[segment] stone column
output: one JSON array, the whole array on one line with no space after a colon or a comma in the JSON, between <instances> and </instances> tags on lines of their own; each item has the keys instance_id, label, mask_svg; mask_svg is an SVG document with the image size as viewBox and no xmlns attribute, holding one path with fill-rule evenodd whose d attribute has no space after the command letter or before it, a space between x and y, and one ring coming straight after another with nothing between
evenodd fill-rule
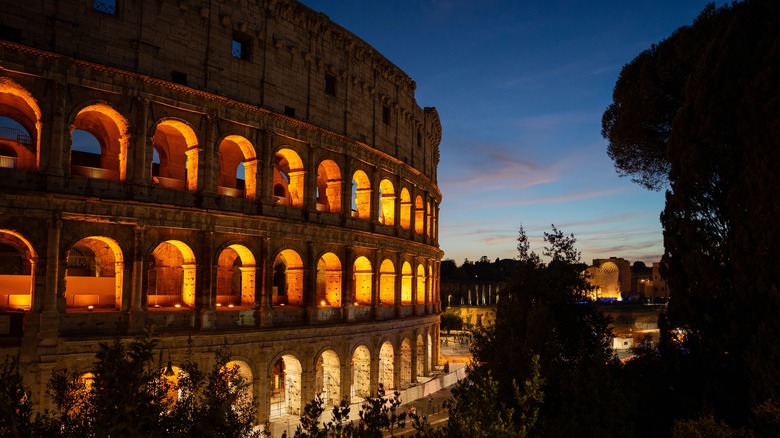
<instances>
[{"instance_id":1,"label":"stone column","mask_svg":"<svg viewBox=\"0 0 780 438\"><path fill-rule=\"evenodd\" d=\"M271 306L272 302L271 293L273 269L270 268L270 264L273 262L270 258L270 238L263 237L260 244L261 248L260 260L258 266L259 281L256 282L256 297L259 297L258 316L259 326L268 326L272 325L272 311Z\"/></svg>"},{"instance_id":2,"label":"stone column","mask_svg":"<svg viewBox=\"0 0 780 438\"><path fill-rule=\"evenodd\" d=\"M342 301L343 317L346 322L353 322L355 319L355 311L353 303L355 302L354 291L353 270L354 272L353 249L351 246L347 246L344 251L345 257L342 266Z\"/></svg>"},{"instance_id":3,"label":"stone column","mask_svg":"<svg viewBox=\"0 0 780 438\"><path fill-rule=\"evenodd\" d=\"M317 288L316 281L316 257L314 244L311 241L307 244L304 262L303 283L303 303L306 313L306 319L308 324L316 323L317 317L317 307L316 292Z\"/></svg>"},{"instance_id":4,"label":"stone column","mask_svg":"<svg viewBox=\"0 0 780 438\"><path fill-rule=\"evenodd\" d=\"M60 176L64 174L63 163L63 158L66 152L64 149L66 144L68 145L68 154L70 151L70 146L72 141L69 137L66 141L66 135L70 136L71 130L66 128L65 113L65 99L67 91L63 85L59 84L55 84L53 88L53 95L51 108L52 114L51 125L46 139L50 147L39 147L38 149L41 171L46 165L46 172L52 175ZM37 133L39 146L43 144L41 138L44 132L40 131Z\"/></svg>"}]
</instances>

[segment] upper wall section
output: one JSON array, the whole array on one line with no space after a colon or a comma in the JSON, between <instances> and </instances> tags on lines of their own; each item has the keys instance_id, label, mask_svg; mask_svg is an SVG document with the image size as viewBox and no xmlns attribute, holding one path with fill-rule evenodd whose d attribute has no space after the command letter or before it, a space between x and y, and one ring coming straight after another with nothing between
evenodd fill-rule
<instances>
[{"instance_id":1,"label":"upper wall section","mask_svg":"<svg viewBox=\"0 0 780 438\"><path fill-rule=\"evenodd\" d=\"M415 82L369 45L322 14L292 0L122 0L26 0L21 10L16 2L0 2L0 39L157 78L268 109L312 124L357 140L395 157L413 167L435 182L442 130L438 115L434 108L420 108L414 98Z\"/></svg>"}]
</instances>

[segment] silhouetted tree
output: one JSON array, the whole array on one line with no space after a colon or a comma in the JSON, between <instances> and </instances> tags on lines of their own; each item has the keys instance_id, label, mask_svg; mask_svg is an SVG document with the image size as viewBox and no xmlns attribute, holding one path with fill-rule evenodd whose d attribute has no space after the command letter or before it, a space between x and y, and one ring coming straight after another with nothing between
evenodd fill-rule
<instances>
[{"instance_id":1,"label":"silhouetted tree","mask_svg":"<svg viewBox=\"0 0 780 438\"><path fill-rule=\"evenodd\" d=\"M780 229L778 225L780 174L775 167L780 158L780 25L780 3L769 0L748 0L719 8L709 5L691 26L681 28L625 66L616 85L613 104L604 113L603 132L610 142L608 151L619 172L650 188L669 187L663 218L665 252L661 265L672 295L669 307L669 345L678 345L686 354L670 353L675 364L671 369L686 376L691 394L679 396L695 401L701 413L713 412L717 422L722 419L739 428L750 420L752 406L780 397L780 349L775 335L780 331L780 287L777 265L780 254Z\"/></svg>"}]
</instances>

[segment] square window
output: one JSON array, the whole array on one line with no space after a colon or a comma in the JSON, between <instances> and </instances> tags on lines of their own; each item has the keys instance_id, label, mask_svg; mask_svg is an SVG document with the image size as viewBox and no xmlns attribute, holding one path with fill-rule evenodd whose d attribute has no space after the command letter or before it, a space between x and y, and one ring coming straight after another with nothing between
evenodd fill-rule
<instances>
[{"instance_id":1,"label":"square window","mask_svg":"<svg viewBox=\"0 0 780 438\"><path fill-rule=\"evenodd\" d=\"M284 111L284 115L290 117L294 118L295 116L295 109L291 107L285 106Z\"/></svg>"},{"instance_id":2,"label":"square window","mask_svg":"<svg viewBox=\"0 0 780 438\"><path fill-rule=\"evenodd\" d=\"M238 59L249 60L250 56L251 38L245 34L234 33L231 44L231 52L233 57Z\"/></svg>"},{"instance_id":3,"label":"square window","mask_svg":"<svg viewBox=\"0 0 780 438\"><path fill-rule=\"evenodd\" d=\"M386 105L382 105L382 119L383 123L389 125L390 123L390 107Z\"/></svg>"},{"instance_id":4,"label":"square window","mask_svg":"<svg viewBox=\"0 0 780 438\"><path fill-rule=\"evenodd\" d=\"M93 0L93 5L92 3L93 10L109 15L113 16L117 16L117 0Z\"/></svg>"},{"instance_id":5,"label":"square window","mask_svg":"<svg viewBox=\"0 0 780 438\"><path fill-rule=\"evenodd\" d=\"M331 74L325 74L324 85L324 89L325 93L332 96L336 96L336 77Z\"/></svg>"},{"instance_id":6,"label":"square window","mask_svg":"<svg viewBox=\"0 0 780 438\"><path fill-rule=\"evenodd\" d=\"M183 85L186 86L187 84L187 74L179 71L172 71L171 74L171 81L177 84Z\"/></svg>"}]
</instances>

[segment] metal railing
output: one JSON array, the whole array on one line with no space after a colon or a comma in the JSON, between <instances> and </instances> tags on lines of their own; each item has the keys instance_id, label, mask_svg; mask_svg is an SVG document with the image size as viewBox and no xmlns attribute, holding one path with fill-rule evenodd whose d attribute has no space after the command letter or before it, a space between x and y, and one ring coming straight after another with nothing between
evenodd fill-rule
<instances>
[{"instance_id":1,"label":"metal railing","mask_svg":"<svg viewBox=\"0 0 780 438\"><path fill-rule=\"evenodd\" d=\"M19 129L7 127L0 127L0 138L13 140L18 142L23 145L28 146L32 146L32 141L31 137Z\"/></svg>"}]
</instances>

